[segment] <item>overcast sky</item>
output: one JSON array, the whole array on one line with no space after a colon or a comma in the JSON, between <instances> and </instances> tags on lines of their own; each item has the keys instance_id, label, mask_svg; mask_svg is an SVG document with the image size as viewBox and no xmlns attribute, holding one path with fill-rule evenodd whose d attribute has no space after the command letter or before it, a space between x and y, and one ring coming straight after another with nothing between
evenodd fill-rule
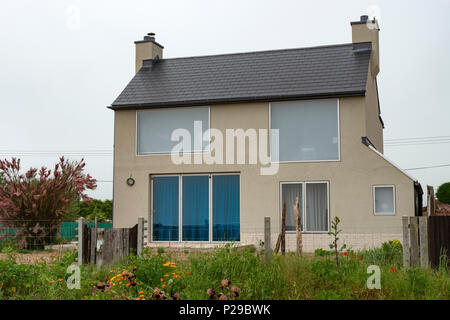
<instances>
[{"instance_id":1,"label":"overcast sky","mask_svg":"<svg viewBox=\"0 0 450 320\"><path fill-rule=\"evenodd\" d=\"M86 153L87 171L100 181L92 196L103 199L112 199L113 112L107 108L134 75L134 41L151 31L156 33L157 41L163 45L165 58L300 47L351 42L351 28L349 22L357 20L361 14L376 14L380 24L380 71L378 81L381 111L385 126L384 139L450 136L450 105L447 98L450 87L450 25L448 21L450 1L360 1L262 1L212 1L80 1L75 0L39 1L0 1L0 157L6 157L5 149L21 157L25 167L46 165L51 167L57 160L57 155L72 151L72 158L82 158L76 152ZM411 168L450 164L450 143L385 146L385 155L403 168ZM450 179L450 166L407 171L418 179L424 188L427 184L437 186Z\"/></svg>"}]
</instances>

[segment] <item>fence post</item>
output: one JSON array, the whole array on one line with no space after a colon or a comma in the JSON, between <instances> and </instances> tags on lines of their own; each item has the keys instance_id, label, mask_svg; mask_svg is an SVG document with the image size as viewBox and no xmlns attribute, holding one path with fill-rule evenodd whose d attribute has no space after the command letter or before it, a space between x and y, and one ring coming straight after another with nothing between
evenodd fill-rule
<instances>
[{"instance_id":1,"label":"fence post","mask_svg":"<svg viewBox=\"0 0 450 320\"><path fill-rule=\"evenodd\" d=\"M419 219L419 225L420 247L420 263L422 268L428 268L429 259L428 248L428 217L426 216L420 216Z\"/></svg>"},{"instance_id":2,"label":"fence post","mask_svg":"<svg viewBox=\"0 0 450 320\"><path fill-rule=\"evenodd\" d=\"M78 265L82 265L83 261L83 249L84 233L83 235L84 229L84 217L80 217L78 220L78 261L77 259Z\"/></svg>"},{"instance_id":3,"label":"fence post","mask_svg":"<svg viewBox=\"0 0 450 320\"><path fill-rule=\"evenodd\" d=\"M403 265L406 269L410 267L410 253L409 232L409 223L408 216L403 216L402 219L403 240Z\"/></svg>"},{"instance_id":4,"label":"fence post","mask_svg":"<svg viewBox=\"0 0 450 320\"><path fill-rule=\"evenodd\" d=\"M286 238L285 234L286 228L286 203L283 204L282 219L281 238L281 253L284 257L285 254L286 248Z\"/></svg>"},{"instance_id":5,"label":"fence post","mask_svg":"<svg viewBox=\"0 0 450 320\"><path fill-rule=\"evenodd\" d=\"M419 248L418 217L414 216L410 216L409 218L410 224L409 222L410 243L411 250L410 257L410 261L411 267L415 267L419 266Z\"/></svg>"},{"instance_id":6,"label":"fence post","mask_svg":"<svg viewBox=\"0 0 450 320\"><path fill-rule=\"evenodd\" d=\"M141 255L143 249L144 239L144 217L140 216L139 215L138 219L137 242L137 255Z\"/></svg>"},{"instance_id":7,"label":"fence post","mask_svg":"<svg viewBox=\"0 0 450 320\"><path fill-rule=\"evenodd\" d=\"M272 254L271 243L271 234L270 217L265 217L264 220L264 241L265 250L264 252L265 256L265 260L267 263L270 259Z\"/></svg>"}]
</instances>

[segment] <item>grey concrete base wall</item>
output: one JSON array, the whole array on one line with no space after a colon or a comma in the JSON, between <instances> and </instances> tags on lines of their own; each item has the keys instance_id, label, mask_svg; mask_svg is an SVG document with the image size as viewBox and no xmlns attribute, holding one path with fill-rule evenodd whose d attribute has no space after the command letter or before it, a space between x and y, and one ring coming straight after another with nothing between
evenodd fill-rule
<instances>
[{"instance_id":1,"label":"grey concrete base wall","mask_svg":"<svg viewBox=\"0 0 450 320\"><path fill-rule=\"evenodd\" d=\"M395 239L402 242L402 233L342 233L340 236L339 245L346 244L348 249L356 250L361 250L379 247L385 242ZM303 252L308 253L312 253L317 249L330 250L329 244L332 242L332 237L327 234L304 234L302 239L303 243ZM223 243L196 242L150 242L147 247L153 248L164 247L162 248L185 249L205 249L218 247L226 245ZM234 244L238 246L252 245L262 249L261 243L264 239L264 233L241 233L242 240ZM286 234L286 251L296 251L296 234ZM272 244L272 248L275 248L278 233L271 233Z\"/></svg>"}]
</instances>

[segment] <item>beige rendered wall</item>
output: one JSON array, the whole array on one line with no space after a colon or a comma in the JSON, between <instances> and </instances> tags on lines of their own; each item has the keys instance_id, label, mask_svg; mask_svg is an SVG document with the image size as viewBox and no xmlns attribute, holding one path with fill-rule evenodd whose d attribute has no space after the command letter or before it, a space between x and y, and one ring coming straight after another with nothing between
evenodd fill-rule
<instances>
[{"instance_id":1,"label":"beige rendered wall","mask_svg":"<svg viewBox=\"0 0 450 320\"><path fill-rule=\"evenodd\" d=\"M150 174L179 173L240 172L241 180L241 242L258 244L263 238L263 218L267 216L271 217L274 243L280 228L280 181L329 181L330 217L339 216L346 241L355 248L369 246L379 242L395 238L401 240L401 216L414 214L414 196L413 181L373 151L361 143L361 137L365 135L366 128L365 113L365 97L339 98L340 118L340 161L324 162L280 163L279 174L271 176L260 176L260 165L176 165L171 162L170 155L136 155L136 110L115 111L114 186L114 227L123 227L135 225L138 216L144 216L150 221ZM213 105L210 108L211 127L221 129L224 133L226 128L263 128L267 129L269 125L269 103ZM396 199L396 216L374 216L373 211L373 185L395 185ZM329 242L329 236L321 234L304 234L305 251L310 251L318 247L326 247ZM137 181L133 187L126 185L126 179L131 176ZM288 235L288 248L293 249L294 239L292 235ZM211 245L203 242L202 246ZM182 244L192 246L195 244Z\"/></svg>"},{"instance_id":2,"label":"beige rendered wall","mask_svg":"<svg viewBox=\"0 0 450 320\"><path fill-rule=\"evenodd\" d=\"M384 153L383 136L383 126L379 117L379 112L378 95L376 83L376 79L371 73L370 68L369 70L366 87L365 106L365 115L366 135L374 145L379 152Z\"/></svg>"}]
</instances>

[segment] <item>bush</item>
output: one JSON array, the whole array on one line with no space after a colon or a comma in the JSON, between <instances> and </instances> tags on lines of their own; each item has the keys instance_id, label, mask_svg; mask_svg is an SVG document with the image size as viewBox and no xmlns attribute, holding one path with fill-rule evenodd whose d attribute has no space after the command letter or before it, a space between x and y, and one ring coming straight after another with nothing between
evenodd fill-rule
<instances>
[{"instance_id":1,"label":"bush","mask_svg":"<svg viewBox=\"0 0 450 320\"><path fill-rule=\"evenodd\" d=\"M361 254L365 260L373 264L380 265L387 265L399 268L403 265L403 255L402 246L399 240L394 239L387 242L382 243L381 248L375 248L361 251Z\"/></svg>"},{"instance_id":2,"label":"bush","mask_svg":"<svg viewBox=\"0 0 450 320\"><path fill-rule=\"evenodd\" d=\"M437 189L436 196L437 198L441 203L450 204L450 181L439 186L438 191Z\"/></svg>"}]
</instances>

